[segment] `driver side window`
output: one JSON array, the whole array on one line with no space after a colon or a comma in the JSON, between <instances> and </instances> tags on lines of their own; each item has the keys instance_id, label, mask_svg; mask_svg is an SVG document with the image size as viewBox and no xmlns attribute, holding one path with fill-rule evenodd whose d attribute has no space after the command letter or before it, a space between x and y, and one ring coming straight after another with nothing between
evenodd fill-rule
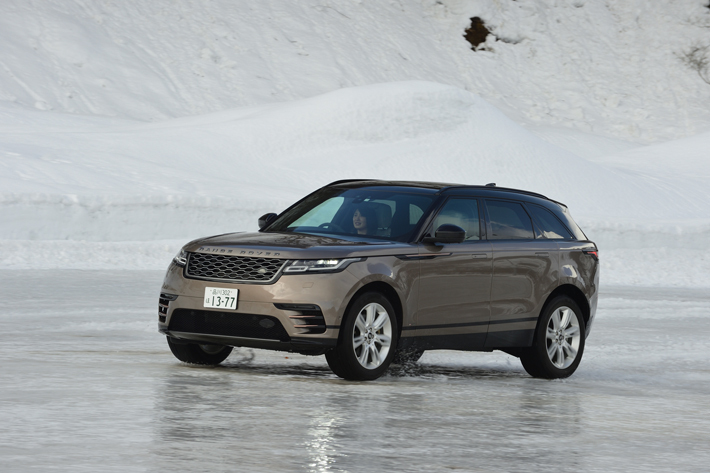
<instances>
[{"instance_id":1,"label":"driver side window","mask_svg":"<svg viewBox=\"0 0 710 473\"><path fill-rule=\"evenodd\" d=\"M477 199L467 198L452 198L447 201L434 220L432 232L435 232L438 227L444 224L453 224L463 229L466 233L465 241L477 241L481 239L479 211L478 203Z\"/></svg>"}]
</instances>

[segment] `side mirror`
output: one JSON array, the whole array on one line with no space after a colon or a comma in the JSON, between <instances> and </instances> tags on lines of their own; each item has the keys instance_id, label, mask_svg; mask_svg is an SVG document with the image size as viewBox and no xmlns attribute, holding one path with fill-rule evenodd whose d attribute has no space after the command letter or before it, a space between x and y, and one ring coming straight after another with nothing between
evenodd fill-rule
<instances>
[{"instance_id":1,"label":"side mirror","mask_svg":"<svg viewBox=\"0 0 710 473\"><path fill-rule=\"evenodd\" d=\"M424 243L460 243L464 241L466 236L464 228L451 224L443 224L436 229L434 237L425 237L423 240Z\"/></svg>"},{"instance_id":2,"label":"side mirror","mask_svg":"<svg viewBox=\"0 0 710 473\"><path fill-rule=\"evenodd\" d=\"M259 218L258 221L259 230L263 229L275 220L277 216L277 214L273 213L267 213Z\"/></svg>"}]
</instances>

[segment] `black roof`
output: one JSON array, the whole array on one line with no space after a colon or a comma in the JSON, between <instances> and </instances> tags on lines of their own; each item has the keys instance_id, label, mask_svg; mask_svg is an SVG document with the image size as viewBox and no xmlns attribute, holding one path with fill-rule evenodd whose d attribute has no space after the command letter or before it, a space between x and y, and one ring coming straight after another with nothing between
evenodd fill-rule
<instances>
[{"instance_id":1,"label":"black roof","mask_svg":"<svg viewBox=\"0 0 710 473\"><path fill-rule=\"evenodd\" d=\"M458 184L415 181L391 181L371 179L349 179L347 180L341 180L330 183L328 186L335 186L353 188L376 186L401 187L412 187L439 190L454 186L461 186Z\"/></svg>"},{"instance_id":2,"label":"black roof","mask_svg":"<svg viewBox=\"0 0 710 473\"><path fill-rule=\"evenodd\" d=\"M491 191L501 191L525 195L544 199L566 207L566 205L548 198L541 194L513 188L498 187L494 185L469 185L450 183L443 183L420 181L395 181L368 179L349 179L347 180L341 180L330 183L327 187L334 186L351 188L370 187L410 187L436 190L440 192L456 189L471 189Z\"/></svg>"}]
</instances>

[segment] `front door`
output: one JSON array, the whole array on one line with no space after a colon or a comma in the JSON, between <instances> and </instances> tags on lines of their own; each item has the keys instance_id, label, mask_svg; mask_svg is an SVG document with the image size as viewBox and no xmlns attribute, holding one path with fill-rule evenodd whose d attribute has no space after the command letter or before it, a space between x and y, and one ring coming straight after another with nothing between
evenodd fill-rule
<instances>
[{"instance_id":1,"label":"front door","mask_svg":"<svg viewBox=\"0 0 710 473\"><path fill-rule=\"evenodd\" d=\"M478 200L470 198L450 198L435 218L429 231L432 235L439 226L445 224L457 225L466 231L466 239L463 243L443 244L419 244L420 270L418 309L415 319L416 337L423 348L479 349L484 346L490 314L489 302L490 298L492 267L492 253L490 243L485 240L480 217Z\"/></svg>"}]
</instances>

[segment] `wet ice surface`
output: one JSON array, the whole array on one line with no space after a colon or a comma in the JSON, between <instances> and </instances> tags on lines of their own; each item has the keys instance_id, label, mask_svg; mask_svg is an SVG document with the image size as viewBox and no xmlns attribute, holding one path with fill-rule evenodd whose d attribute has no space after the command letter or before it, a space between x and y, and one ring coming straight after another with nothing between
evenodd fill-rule
<instances>
[{"instance_id":1,"label":"wet ice surface","mask_svg":"<svg viewBox=\"0 0 710 473\"><path fill-rule=\"evenodd\" d=\"M157 295L163 273L144 271L0 271L0 469L4 472L51 471L351 471L665 471L706 472L710 461L710 364L710 295L700 290L608 288L603 292L597 319L580 368L572 378L561 381L538 381L527 376L516 359L500 353L428 352L417 366L395 369L376 382L350 383L333 376L322 358L239 348L220 368L192 367L175 361L157 330Z\"/></svg>"}]
</instances>

